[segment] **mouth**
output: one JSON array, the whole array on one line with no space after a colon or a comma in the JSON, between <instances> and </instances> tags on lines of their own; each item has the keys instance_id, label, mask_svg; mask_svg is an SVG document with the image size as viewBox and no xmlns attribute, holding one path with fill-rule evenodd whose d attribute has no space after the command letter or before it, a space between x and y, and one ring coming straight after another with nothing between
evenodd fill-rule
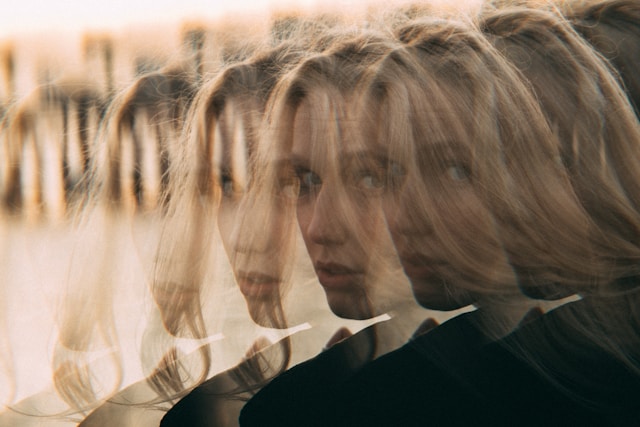
<instances>
[{"instance_id":1,"label":"mouth","mask_svg":"<svg viewBox=\"0 0 640 427\"><path fill-rule=\"evenodd\" d=\"M360 271L338 263L328 262L316 262L314 265L315 270L321 285L325 288L332 289L341 289L361 285L364 276L364 272Z\"/></svg>"},{"instance_id":2,"label":"mouth","mask_svg":"<svg viewBox=\"0 0 640 427\"><path fill-rule=\"evenodd\" d=\"M243 295L247 297L264 297L273 295L274 293L278 291L281 280L274 276L258 272L248 272L240 271L237 276L237 283Z\"/></svg>"}]
</instances>

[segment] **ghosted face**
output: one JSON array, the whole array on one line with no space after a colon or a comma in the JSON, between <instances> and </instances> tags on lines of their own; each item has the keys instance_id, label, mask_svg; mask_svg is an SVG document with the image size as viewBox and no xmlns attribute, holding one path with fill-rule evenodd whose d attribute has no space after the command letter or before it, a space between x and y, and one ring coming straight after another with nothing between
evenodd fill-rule
<instances>
[{"instance_id":1,"label":"ghosted face","mask_svg":"<svg viewBox=\"0 0 640 427\"><path fill-rule=\"evenodd\" d=\"M391 134L372 125L369 137L365 139L385 164L386 176L383 206L387 224L404 271L411 283L414 295L419 304L426 308L441 310L451 310L475 303L482 298L483 292L497 289L495 284L513 280L511 270L498 237L492 216L477 193L472 146L461 130L457 130L437 119L444 114L433 110L423 118L418 127L400 136ZM407 121L406 126L415 126Z\"/></svg>"},{"instance_id":2,"label":"ghosted face","mask_svg":"<svg viewBox=\"0 0 640 427\"><path fill-rule=\"evenodd\" d=\"M403 299L409 288L405 283L395 286L391 277L400 270L390 237L385 227L381 199L383 189L382 172L376 161L367 155L358 137L357 123L350 119L347 104L339 95L331 92L317 91L307 95L298 108L294 119L293 143L291 149L291 165L299 183L299 193L297 201L297 218L305 245L320 283L325 291L330 308L336 315L347 318L364 319L383 313Z\"/></svg>"},{"instance_id":3,"label":"ghosted face","mask_svg":"<svg viewBox=\"0 0 640 427\"><path fill-rule=\"evenodd\" d=\"M218 224L223 243L230 260L235 278L241 292L246 300L249 311L254 321L265 326L275 326L271 324L265 324L269 312L280 297L280 288L284 280L285 270L285 263L281 253L287 250L288 241L293 202L291 198L286 198L284 203L274 194L267 192L247 193L247 186L249 179L249 159L253 151L253 137L258 126L257 106L247 101L242 102L236 101L227 103L216 124L216 135L219 163L218 167L222 193L218 215Z\"/></svg>"},{"instance_id":4,"label":"ghosted face","mask_svg":"<svg viewBox=\"0 0 640 427\"><path fill-rule=\"evenodd\" d=\"M229 100L215 122L213 138L216 162L221 190L221 196L218 217L218 223L219 229L225 249L230 258L234 251L233 234L234 222L239 213L239 207L247 186L248 176L248 170L247 166L249 154L251 129L253 124L248 113L241 108L247 105Z\"/></svg>"}]
</instances>

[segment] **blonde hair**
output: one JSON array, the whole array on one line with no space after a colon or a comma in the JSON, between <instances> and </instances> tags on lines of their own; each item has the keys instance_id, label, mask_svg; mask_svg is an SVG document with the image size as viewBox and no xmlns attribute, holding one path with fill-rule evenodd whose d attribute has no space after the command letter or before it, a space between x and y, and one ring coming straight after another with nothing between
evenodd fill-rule
<instances>
[{"instance_id":1,"label":"blonde hair","mask_svg":"<svg viewBox=\"0 0 640 427\"><path fill-rule=\"evenodd\" d=\"M333 29L316 46L321 52L312 52L292 70L282 78L275 89L267 106L263 130L256 149L252 182L246 197L255 204L267 199L263 206L267 206L265 217L280 215L288 230L284 233L287 239L281 239L281 249L284 253L293 255L292 246L293 230L297 224L295 213L299 187L299 183L289 162L293 139L293 131L296 112L305 98L313 93L326 93L329 98L346 100L354 96L358 80L366 69L381 59L391 48L394 42L383 34L375 32ZM371 358L375 352L375 337L372 337L365 350L366 358ZM364 294L361 302L365 313L370 311L369 302ZM279 300L285 299L288 288L283 285L278 296ZM320 112L327 105L311 105ZM288 258L286 262L293 265L293 258ZM354 224L355 218L346 218ZM277 209L283 210L276 214ZM274 301L277 305L282 302Z\"/></svg>"},{"instance_id":2,"label":"blonde hair","mask_svg":"<svg viewBox=\"0 0 640 427\"><path fill-rule=\"evenodd\" d=\"M206 280L210 280L211 248L216 226L216 218L221 195L221 171L218 166L219 135L216 131L216 124L228 104L235 100L246 100L234 114L257 115L261 117L265 103L280 74L299 57L296 45L285 43L274 48L260 51L248 60L228 66L215 78L203 86L198 92L187 119L180 160L171 171L172 178L167 207L167 215L156 263L152 291L160 310L165 327L171 335L186 334L195 339L205 338L206 333L202 310L201 292ZM180 374L178 359L168 360L150 379L154 388L169 400L178 397L188 386ZM260 366L231 371L241 385L232 395L236 396L259 387L264 383L265 368ZM192 383L197 384L206 378L211 363L207 345L199 348L203 361L200 372ZM286 328L280 306L270 307L266 320L270 326ZM251 160L257 130L245 125L244 131L248 141L246 157ZM289 351L288 342L284 349L284 359L276 371L281 372L288 363Z\"/></svg>"},{"instance_id":3,"label":"blonde hair","mask_svg":"<svg viewBox=\"0 0 640 427\"><path fill-rule=\"evenodd\" d=\"M88 153L104 110L105 102L104 94L89 82L76 79L66 79L40 87L29 96L17 103L5 118L7 150L8 155L2 192L3 199L2 220L9 224L35 225L38 231L48 230L42 225L49 225L51 230L64 229L73 222L76 205L82 191L82 176L89 171ZM114 387L119 386L119 363L114 351L115 337L112 319L109 314L110 293L109 289L86 287L73 283L67 296L60 305L57 321L58 335L52 363L54 387L57 392L71 410L50 416L63 416L80 411L86 411L95 403L100 385L91 381L92 369L91 353L95 344L107 346L107 358L115 371ZM77 159L69 153L76 149ZM26 173L31 173L31 179L24 179Z\"/></svg>"},{"instance_id":4,"label":"blonde hair","mask_svg":"<svg viewBox=\"0 0 640 427\"><path fill-rule=\"evenodd\" d=\"M622 89L617 83L615 74L605 61L579 36L563 18L550 12L520 8L499 10L485 17L481 26L498 48L522 73L532 85L545 115L560 142L562 158L578 198L592 221L591 240L594 244L597 263L605 269L579 289L587 301L577 310L564 312L566 324L575 335L571 338L607 353L626 365L632 376L640 372L637 362L638 324L637 302L640 288L638 281L638 262L640 258L640 213L638 204L640 173L637 167L640 161L640 126ZM564 357L553 344L554 337L532 337L531 342L517 343L516 351L521 352L530 363L568 393L580 397L583 385L592 386L577 366L567 364ZM553 360L555 370L562 366L562 378L547 365Z\"/></svg>"},{"instance_id":5,"label":"blonde hair","mask_svg":"<svg viewBox=\"0 0 640 427\"><path fill-rule=\"evenodd\" d=\"M583 278L602 272L596 267L589 269L592 253L588 238L590 223L577 201L559 161L559 147L530 91L521 81L517 73L479 33L468 25L449 20L426 19L413 22L398 30L398 37L406 45L389 55L376 72L368 94L369 99L390 113L386 120L379 121L379 133L381 141L389 141L389 153L422 161L434 168L446 158L420 158L418 144L431 139L448 143L466 142L469 148L468 165L474 191L491 213L500 238L492 252L497 253L504 248L511 264L518 270L527 272L541 282L580 284ZM513 275L507 270L497 276L492 266L479 265L465 255L465 249L447 237L447 229L440 229L444 245L440 248L450 254L450 261L464 271L473 271L478 278L473 291L496 296L516 291L508 286ZM415 215L425 215L428 211L428 204L414 210ZM430 218L435 228L442 227L437 217Z\"/></svg>"},{"instance_id":6,"label":"blonde hair","mask_svg":"<svg viewBox=\"0 0 640 427\"><path fill-rule=\"evenodd\" d=\"M172 149L169 145L175 143L191 93L190 82L177 72L170 70L141 77L116 97L111 103L94 141L89 141L85 152L87 169L78 185L79 199L74 212L79 238L74 251L60 322L60 334L54 354L54 380L57 391L72 407L83 412L93 407L99 400L110 396L119 389L123 375L114 316L117 273L125 266L125 260L120 255L127 238L124 227L132 218L131 214L137 211L161 213L159 194L153 199L142 197L147 188L142 176L144 172L139 152L146 149L159 170L166 169ZM94 369L105 369L104 354L96 359L96 354L107 351L107 374L96 383ZM131 168L122 167L128 150ZM156 177L163 192L166 186L162 181L162 172Z\"/></svg>"},{"instance_id":7,"label":"blonde hair","mask_svg":"<svg viewBox=\"0 0 640 427\"><path fill-rule=\"evenodd\" d=\"M188 108L195 92L195 87L189 75L179 67L142 75L112 101L101 129L100 139L104 146L97 145L92 153L94 164L94 173L90 177L95 191L116 211L152 210L166 196L168 171L172 161L177 157L179 148L176 147ZM152 157L159 166L158 176L160 183L160 187L153 198L145 197L145 193L150 192L151 184L144 181L153 177L143 176L143 158L145 154Z\"/></svg>"},{"instance_id":8,"label":"blonde hair","mask_svg":"<svg viewBox=\"0 0 640 427\"><path fill-rule=\"evenodd\" d=\"M562 159L580 201L599 231L593 235L599 256L609 272L610 278L602 277L599 284L604 285L611 279L636 275L640 237L640 217L638 213L640 190L640 176L637 166L640 161L640 128L627 100L610 69L584 40L576 34L563 19L549 12L530 9L504 9L486 17L482 22L483 30L492 38L495 45L523 74L531 84L546 116L560 143ZM605 289L600 287L595 292L601 292Z\"/></svg>"},{"instance_id":9,"label":"blonde hair","mask_svg":"<svg viewBox=\"0 0 640 427\"><path fill-rule=\"evenodd\" d=\"M640 4L633 0L598 0L596 1L575 1L562 4L561 9L578 32L601 54L610 61L620 75L621 82L634 108L636 115L640 117L640 79L638 75L640 52Z\"/></svg>"}]
</instances>

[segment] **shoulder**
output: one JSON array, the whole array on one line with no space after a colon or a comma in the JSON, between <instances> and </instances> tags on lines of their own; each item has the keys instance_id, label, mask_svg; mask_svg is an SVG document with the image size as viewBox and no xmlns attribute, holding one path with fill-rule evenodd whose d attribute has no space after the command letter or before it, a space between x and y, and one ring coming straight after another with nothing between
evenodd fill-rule
<instances>
[{"instance_id":1,"label":"shoulder","mask_svg":"<svg viewBox=\"0 0 640 427\"><path fill-rule=\"evenodd\" d=\"M242 426L289 425L309 425L309 417L313 414L322 410L321 402L334 393L353 372L349 362L350 355L347 340L319 354L315 357L297 365L286 371L274 379L247 402L240 414L240 422Z\"/></svg>"}]
</instances>

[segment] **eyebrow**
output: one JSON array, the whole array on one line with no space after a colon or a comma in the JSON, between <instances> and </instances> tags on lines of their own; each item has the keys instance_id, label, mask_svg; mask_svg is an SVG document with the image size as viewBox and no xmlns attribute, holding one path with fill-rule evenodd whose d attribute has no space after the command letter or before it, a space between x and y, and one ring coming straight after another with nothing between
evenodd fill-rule
<instances>
[{"instance_id":1,"label":"eyebrow","mask_svg":"<svg viewBox=\"0 0 640 427\"><path fill-rule=\"evenodd\" d=\"M471 151L470 147L466 146L466 145L454 140L440 142L428 144L423 144L419 146L416 146L418 153L423 152L436 155L448 154L461 155L468 156Z\"/></svg>"},{"instance_id":2,"label":"eyebrow","mask_svg":"<svg viewBox=\"0 0 640 427\"><path fill-rule=\"evenodd\" d=\"M340 160L341 164L345 165L349 165L353 163L360 162L368 162L372 161L378 164L383 165L387 163L389 159L387 155L381 153L376 150L367 149L357 151L344 153Z\"/></svg>"},{"instance_id":3,"label":"eyebrow","mask_svg":"<svg viewBox=\"0 0 640 427\"><path fill-rule=\"evenodd\" d=\"M342 166L357 162L373 161L379 164L384 164L388 160L387 156L368 149L366 150L362 150L351 152L345 152L338 160ZM310 161L305 157L294 154L291 154L288 159L283 159L278 162L283 163L288 163L289 166L301 166L308 167Z\"/></svg>"}]
</instances>

